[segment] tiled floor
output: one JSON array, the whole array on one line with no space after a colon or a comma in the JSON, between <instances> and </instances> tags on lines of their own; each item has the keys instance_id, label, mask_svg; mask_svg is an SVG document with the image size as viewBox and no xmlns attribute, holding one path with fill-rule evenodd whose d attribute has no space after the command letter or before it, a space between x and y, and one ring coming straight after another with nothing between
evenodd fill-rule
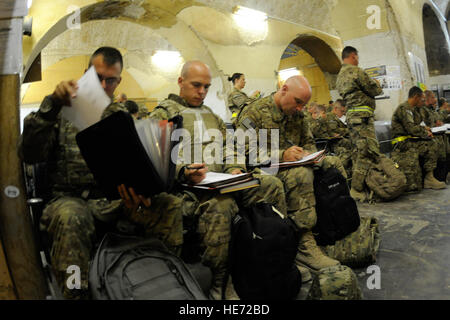
<instances>
[{"instance_id":1,"label":"tiled floor","mask_svg":"<svg viewBox=\"0 0 450 320\"><path fill-rule=\"evenodd\" d=\"M371 274L366 273L367 269L355 269L365 299L371 300L388 299L450 299L450 185L444 190L424 190L420 193L404 195L398 199L392 202L359 205L360 216L374 216L379 218L381 237L381 243L376 265L380 267L381 283L381 289L369 289L367 283Z\"/></svg>"}]
</instances>

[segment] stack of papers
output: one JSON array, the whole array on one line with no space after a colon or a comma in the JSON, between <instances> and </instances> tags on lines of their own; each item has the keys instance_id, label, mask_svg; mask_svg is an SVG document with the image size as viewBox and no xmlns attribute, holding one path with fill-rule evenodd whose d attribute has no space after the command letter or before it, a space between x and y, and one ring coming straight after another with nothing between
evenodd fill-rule
<instances>
[{"instance_id":1,"label":"stack of papers","mask_svg":"<svg viewBox=\"0 0 450 320\"><path fill-rule=\"evenodd\" d=\"M239 174L235 175L222 173L212 172L207 172L205 179L201 182L195 185L183 184L183 186L188 187L199 189L210 190L218 190L222 193L225 193L237 191L249 188L257 187L260 184L258 179L254 179L251 173L247 173Z\"/></svg>"},{"instance_id":2,"label":"stack of papers","mask_svg":"<svg viewBox=\"0 0 450 320\"><path fill-rule=\"evenodd\" d=\"M322 150L304 157L302 159L295 161L289 162L285 162L273 164L272 163L271 168L282 168L289 167L300 166L319 163L321 161L322 161L325 156L325 150Z\"/></svg>"}]
</instances>

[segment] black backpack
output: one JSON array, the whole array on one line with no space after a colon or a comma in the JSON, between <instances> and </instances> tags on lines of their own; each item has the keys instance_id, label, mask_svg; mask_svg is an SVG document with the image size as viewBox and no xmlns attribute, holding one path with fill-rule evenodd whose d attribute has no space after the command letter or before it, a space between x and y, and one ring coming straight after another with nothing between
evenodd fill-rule
<instances>
[{"instance_id":1,"label":"black backpack","mask_svg":"<svg viewBox=\"0 0 450 320\"><path fill-rule=\"evenodd\" d=\"M162 242L154 238L140 238L107 233L103 239L90 265L89 276L89 286L93 299L108 300L207 300L207 299L196 279L185 263L178 257L169 252Z\"/></svg>"},{"instance_id":2,"label":"black backpack","mask_svg":"<svg viewBox=\"0 0 450 320\"><path fill-rule=\"evenodd\" d=\"M282 300L295 299L301 287L301 276L295 264L295 259L299 242L299 233L294 223L288 218L276 213L271 205L262 203L241 211L234 219L232 225L232 236L229 259L231 276L234 288L239 297L244 300Z\"/></svg>"},{"instance_id":3,"label":"black backpack","mask_svg":"<svg viewBox=\"0 0 450 320\"><path fill-rule=\"evenodd\" d=\"M334 245L336 241L340 240L357 230L360 224L360 219L357 206L355 201L350 195L349 189L346 180L337 168L331 168L327 170L321 168L314 170L314 190L316 201L317 222L313 230L317 244L321 246L330 245Z\"/></svg>"}]
</instances>

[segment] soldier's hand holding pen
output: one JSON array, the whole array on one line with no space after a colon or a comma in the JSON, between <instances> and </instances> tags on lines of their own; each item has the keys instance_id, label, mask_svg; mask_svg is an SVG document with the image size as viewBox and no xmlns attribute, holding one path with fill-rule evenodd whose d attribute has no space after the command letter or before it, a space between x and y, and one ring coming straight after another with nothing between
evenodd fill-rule
<instances>
[{"instance_id":1,"label":"soldier's hand holding pen","mask_svg":"<svg viewBox=\"0 0 450 320\"><path fill-rule=\"evenodd\" d=\"M283 161L289 162L290 161L295 161L300 160L304 157L310 154L309 152L298 146L294 145L294 143L289 140L287 140L291 147L285 150L283 154Z\"/></svg>"},{"instance_id":2,"label":"soldier's hand holding pen","mask_svg":"<svg viewBox=\"0 0 450 320\"><path fill-rule=\"evenodd\" d=\"M201 163L203 164L191 164L185 167L184 172L184 173L186 180L194 184L195 184L199 183L205 179L208 168L207 168L205 163Z\"/></svg>"}]
</instances>

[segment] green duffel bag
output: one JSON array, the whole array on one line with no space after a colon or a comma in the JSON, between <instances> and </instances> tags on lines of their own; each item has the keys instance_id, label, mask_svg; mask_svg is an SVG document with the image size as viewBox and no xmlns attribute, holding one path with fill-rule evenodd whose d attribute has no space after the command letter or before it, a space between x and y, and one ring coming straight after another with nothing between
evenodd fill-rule
<instances>
[{"instance_id":1,"label":"green duffel bag","mask_svg":"<svg viewBox=\"0 0 450 320\"><path fill-rule=\"evenodd\" d=\"M374 217L361 217L359 228L355 231L341 240L337 241L334 245L321 247L326 255L341 262L341 264L354 268L364 267L372 264L376 261L376 257L380 243L380 234L378 226L378 219Z\"/></svg>"},{"instance_id":2,"label":"green duffel bag","mask_svg":"<svg viewBox=\"0 0 450 320\"><path fill-rule=\"evenodd\" d=\"M341 265L321 269L319 273L314 278L309 292L306 300L362 300L362 294L356 275L348 266Z\"/></svg>"},{"instance_id":3,"label":"green duffel bag","mask_svg":"<svg viewBox=\"0 0 450 320\"><path fill-rule=\"evenodd\" d=\"M366 183L371 192L370 198L377 201L387 201L395 199L405 192L407 185L407 180L405 175L399 168L398 164L381 154L378 164L373 165L369 171L365 180Z\"/></svg>"}]
</instances>

